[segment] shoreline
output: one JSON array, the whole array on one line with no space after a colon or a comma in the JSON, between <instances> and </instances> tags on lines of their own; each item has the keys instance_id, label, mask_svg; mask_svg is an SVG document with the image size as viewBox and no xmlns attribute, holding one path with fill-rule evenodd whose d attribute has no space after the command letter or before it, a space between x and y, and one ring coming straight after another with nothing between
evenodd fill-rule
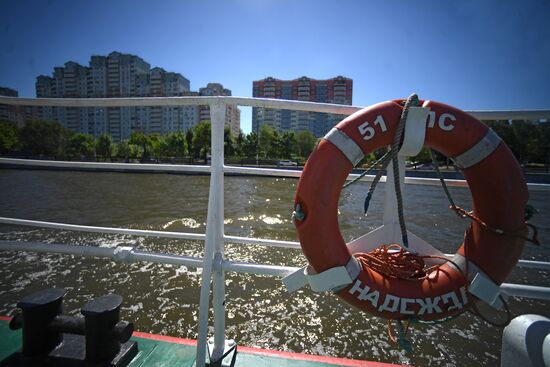
<instances>
[{"instance_id":1,"label":"shoreline","mask_svg":"<svg viewBox=\"0 0 550 367\"><path fill-rule=\"evenodd\" d=\"M188 165L169 163L114 162L66 161L31 159L0 157L0 169L17 169L63 171L88 172L107 172L130 173L165 174L194 175L210 175L210 166L196 164ZM526 182L532 184L550 184L550 173L524 172ZM285 171L301 171L303 166L294 167L270 165L245 165L227 164L226 166L232 167L274 169ZM418 169L406 169L406 177L423 178L437 178L436 172L432 170ZM440 171L445 179L463 180L465 179L461 172L446 170ZM254 173L246 173L226 172L226 176L262 176ZM363 169L354 168L351 173L358 174L364 172ZM377 170L372 170L370 174L376 174ZM280 175L283 177L287 175Z\"/></svg>"}]
</instances>

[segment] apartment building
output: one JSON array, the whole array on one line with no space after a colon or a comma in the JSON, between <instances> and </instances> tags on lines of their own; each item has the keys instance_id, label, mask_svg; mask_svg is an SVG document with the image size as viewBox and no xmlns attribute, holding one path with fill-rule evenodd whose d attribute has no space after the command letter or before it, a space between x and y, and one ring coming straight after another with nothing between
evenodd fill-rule
<instances>
[{"instance_id":1,"label":"apartment building","mask_svg":"<svg viewBox=\"0 0 550 367\"><path fill-rule=\"evenodd\" d=\"M88 67L69 61L62 67L55 67L52 76L38 76L36 82L36 97L66 98L143 97L153 96L157 97L193 95L190 91L190 81L180 74L166 71L157 67L151 69L151 65L138 56L113 52L107 56L92 56ZM104 133L109 133L115 142L128 138L133 131L165 134L169 132L189 129L199 123L199 108L195 106L169 106L165 107L74 108L56 107L40 107L39 118L57 121L71 130L98 136Z\"/></svg>"},{"instance_id":2,"label":"apartment building","mask_svg":"<svg viewBox=\"0 0 550 367\"><path fill-rule=\"evenodd\" d=\"M240 132L240 109L235 105L228 104L226 108L225 121L225 125L229 126L232 135L236 137ZM206 87L200 88L198 94L201 96L231 96L232 94L231 90L224 88L222 84L218 83L208 83ZM211 120L210 108L207 104L203 106L199 106L199 121Z\"/></svg>"},{"instance_id":3,"label":"apartment building","mask_svg":"<svg viewBox=\"0 0 550 367\"><path fill-rule=\"evenodd\" d=\"M16 124L20 127L24 125L25 120L26 116L26 109L22 106L4 105L0 104L0 120L5 120L10 121ZM14 97L18 97L18 91L10 88L4 87L0 87L0 96Z\"/></svg>"},{"instance_id":4,"label":"apartment building","mask_svg":"<svg viewBox=\"0 0 550 367\"><path fill-rule=\"evenodd\" d=\"M253 82L253 96L258 97L316 102L352 105L353 83L352 79L341 76L325 80L317 80L304 76L293 80L281 80L270 77ZM309 130L317 137L322 137L336 124L342 119L342 115L273 109L254 107L252 115L252 130L258 133L262 125L267 124L280 131L293 130L298 131Z\"/></svg>"}]
</instances>

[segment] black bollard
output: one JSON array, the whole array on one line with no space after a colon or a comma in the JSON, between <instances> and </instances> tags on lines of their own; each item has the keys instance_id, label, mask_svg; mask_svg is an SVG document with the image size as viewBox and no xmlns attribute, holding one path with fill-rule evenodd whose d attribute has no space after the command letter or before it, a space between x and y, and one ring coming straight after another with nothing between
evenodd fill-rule
<instances>
[{"instance_id":1,"label":"black bollard","mask_svg":"<svg viewBox=\"0 0 550 367\"><path fill-rule=\"evenodd\" d=\"M111 361L121 351L121 344L129 340L133 332L133 324L128 322L120 321L120 307L122 303L122 297L114 294L109 294L90 301L82 308L81 312L85 318L86 356L86 360L90 363L102 363Z\"/></svg>"},{"instance_id":2,"label":"black bollard","mask_svg":"<svg viewBox=\"0 0 550 367\"><path fill-rule=\"evenodd\" d=\"M16 305L23 311L13 317L9 325L12 330L23 329L22 337L23 341L22 351L14 353L0 362L0 366L68 366L72 367L83 366L107 366L118 367L127 366L138 352L137 342L130 341L134 328L133 324L125 321L120 321L120 307L122 303L122 297L112 294L100 297L90 301L82 308L81 312L85 317L78 317L62 315L62 303L66 290L53 288L39 291L24 298Z\"/></svg>"},{"instance_id":3,"label":"black bollard","mask_svg":"<svg viewBox=\"0 0 550 367\"><path fill-rule=\"evenodd\" d=\"M61 343L63 337L61 331L52 329L48 326L56 317L62 313L62 302L67 290L59 288L52 288L36 292L22 299L16 304L22 311L22 320L20 315L16 316L10 324L10 328L15 329L23 327L23 339L22 354L27 357L34 357L48 354L52 350Z\"/></svg>"}]
</instances>

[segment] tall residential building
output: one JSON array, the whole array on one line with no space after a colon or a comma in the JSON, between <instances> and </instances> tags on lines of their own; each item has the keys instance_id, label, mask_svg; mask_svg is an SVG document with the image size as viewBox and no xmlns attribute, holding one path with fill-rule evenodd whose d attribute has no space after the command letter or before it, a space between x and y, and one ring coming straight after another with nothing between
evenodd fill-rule
<instances>
[{"instance_id":1,"label":"tall residential building","mask_svg":"<svg viewBox=\"0 0 550 367\"><path fill-rule=\"evenodd\" d=\"M24 106L4 105L0 104L0 120L7 120L12 122L16 124L20 127L24 125L25 119L26 110ZM18 91L10 88L4 87L0 87L0 96L14 97L18 97Z\"/></svg>"},{"instance_id":2,"label":"tall residential building","mask_svg":"<svg viewBox=\"0 0 550 367\"><path fill-rule=\"evenodd\" d=\"M228 104L226 108L225 121L225 125L229 126L232 135L236 137L240 132L240 109L235 105ZM231 90L224 88L222 84L218 83L208 83L206 87L200 88L198 92L200 96L232 96ZM203 106L199 106L199 121L211 120L210 112L210 108L207 104Z\"/></svg>"},{"instance_id":3,"label":"tall residential building","mask_svg":"<svg viewBox=\"0 0 550 367\"><path fill-rule=\"evenodd\" d=\"M36 83L36 97L67 98L74 97L79 98L171 96L181 96L190 94L190 81L178 73L168 72L161 68L153 68L138 56L113 52L107 56L92 55L89 66L83 66L71 61L60 67L55 68L52 76L38 76ZM195 106L169 106L167 107L68 108L62 107L42 107L39 112L41 118L57 121L71 130L97 136L108 132L116 142L128 138L133 131L164 134L173 131L185 130L196 125L199 120L199 108Z\"/></svg>"},{"instance_id":4,"label":"tall residential building","mask_svg":"<svg viewBox=\"0 0 550 367\"><path fill-rule=\"evenodd\" d=\"M316 80L304 76L294 80L281 80L270 77L253 82L253 97L258 97L316 102L352 105L353 80L342 76L326 80ZM309 130L317 137L322 137L337 123L342 119L342 115L273 109L254 107L252 117L252 130L258 133L262 125L267 124L280 131L293 130L297 131L304 130Z\"/></svg>"}]
</instances>

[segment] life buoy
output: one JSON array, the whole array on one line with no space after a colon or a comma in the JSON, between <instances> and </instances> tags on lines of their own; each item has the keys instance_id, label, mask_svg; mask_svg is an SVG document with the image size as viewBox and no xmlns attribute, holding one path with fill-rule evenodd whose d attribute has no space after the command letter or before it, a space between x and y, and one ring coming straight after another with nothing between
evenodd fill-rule
<instances>
[{"instance_id":1,"label":"life buoy","mask_svg":"<svg viewBox=\"0 0 550 367\"><path fill-rule=\"evenodd\" d=\"M425 145L463 163L463 172L471 191L475 216L488 225L501 231L522 234L517 236L507 236L484 229L478 222L472 221L455 256L455 261L448 261L422 279L408 280L388 277L362 265L358 276L343 289L336 291L337 295L348 303L371 314L389 319L412 317L424 320L435 320L461 313L475 301L467 292L467 278L462 267L466 264L481 271L496 284L500 285L513 269L522 252L526 230L524 216L528 193L521 169L510 150L491 129L472 116L456 108L438 102L420 101L422 107L430 107L426 128ZM309 263L317 273L348 265L352 256L340 232L338 221L338 203L342 186L354 166L364 155L391 144L403 109L401 101L387 101L364 109L346 118L322 139L307 161L298 184L294 205L298 204L305 217L295 222L302 249Z\"/></svg>"}]
</instances>

